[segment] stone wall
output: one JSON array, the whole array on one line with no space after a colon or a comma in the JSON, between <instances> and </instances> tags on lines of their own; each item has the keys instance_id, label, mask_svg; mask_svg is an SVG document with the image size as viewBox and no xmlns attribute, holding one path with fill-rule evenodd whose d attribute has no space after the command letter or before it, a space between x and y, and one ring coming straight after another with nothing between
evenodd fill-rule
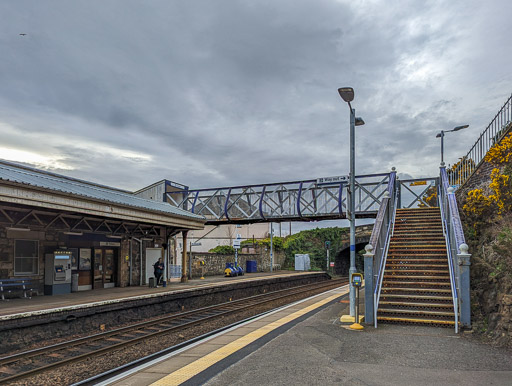
<instances>
[{"instance_id":1,"label":"stone wall","mask_svg":"<svg viewBox=\"0 0 512 386\"><path fill-rule=\"evenodd\" d=\"M205 262L205 275L211 276L212 275L223 275L227 262L234 263L235 259L235 255L224 255L212 253L196 253L192 252L192 277L200 277L202 270L194 266L194 262L202 258ZM261 253L256 253L252 254L242 253L238 253L238 263L245 271L246 267L246 262L251 260L256 261L258 271L261 272L270 270L270 255L269 251L264 251ZM278 265L276 268L282 267L285 259L285 254L281 252L274 252L274 265Z\"/></svg>"}]
</instances>

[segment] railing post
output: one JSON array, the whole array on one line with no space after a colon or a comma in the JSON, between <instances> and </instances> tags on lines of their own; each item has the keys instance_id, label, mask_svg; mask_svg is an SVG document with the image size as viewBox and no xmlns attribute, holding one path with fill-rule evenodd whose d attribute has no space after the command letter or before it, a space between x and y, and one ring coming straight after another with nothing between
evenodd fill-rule
<instances>
[{"instance_id":1,"label":"railing post","mask_svg":"<svg viewBox=\"0 0 512 386\"><path fill-rule=\"evenodd\" d=\"M374 278L373 271L374 259L373 246L369 244L365 246L366 253L364 255L364 263L365 297L365 323L369 324L373 324L374 320L374 300L373 296L374 290Z\"/></svg>"},{"instance_id":2,"label":"railing post","mask_svg":"<svg viewBox=\"0 0 512 386\"><path fill-rule=\"evenodd\" d=\"M462 244L458 247L460 252L457 255L457 264L459 267L459 280L460 290L459 294L460 302L460 322L463 327L471 327L471 314L470 291L470 268L471 262L470 260L471 254L467 253L469 248L467 244Z\"/></svg>"}]
</instances>

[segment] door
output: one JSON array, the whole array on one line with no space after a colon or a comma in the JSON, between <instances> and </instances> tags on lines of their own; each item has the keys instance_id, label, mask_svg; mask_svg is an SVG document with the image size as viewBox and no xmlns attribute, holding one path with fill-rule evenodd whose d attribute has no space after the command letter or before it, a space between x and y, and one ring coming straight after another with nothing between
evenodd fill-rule
<instances>
[{"instance_id":1,"label":"door","mask_svg":"<svg viewBox=\"0 0 512 386\"><path fill-rule=\"evenodd\" d=\"M158 259L162 257L162 248L146 248L146 273L145 277L146 279L145 284L149 283L149 279L150 277L154 277L154 270L153 266L158 260ZM164 270L164 275L163 275L165 278L165 274L166 270Z\"/></svg>"},{"instance_id":2,"label":"door","mask_svg":"<svg viewBox=\"0 0 512 386\"><path fill-rule=\"evenodd\" d=\"M115 287L117 274L117 250L110 248L94 248L94 277L93 288L108 288Z\"/></svg>"},{"instance_id":3,"label":"door","mask_svg":"<svg viewBox=\"0 0 512 386\"><path fill-rule=\"evenodd\" d=\"M95 247L94 252L94 264L93 285L93 289L102 288L103 288L103 279L104 275L103 266L103 250Z\"/></svg>"},{"instance_id":4,"label":"door","mask_svg":"<svg viewBox=\"0 0 512 386\"><path fill-rule=\"evenodd\" d=\"M115 287L117 272L116 250L112 249L103 249L104 275L104 283L103 281L104 288L108 288Z\"/></svg>"}]
</instances>

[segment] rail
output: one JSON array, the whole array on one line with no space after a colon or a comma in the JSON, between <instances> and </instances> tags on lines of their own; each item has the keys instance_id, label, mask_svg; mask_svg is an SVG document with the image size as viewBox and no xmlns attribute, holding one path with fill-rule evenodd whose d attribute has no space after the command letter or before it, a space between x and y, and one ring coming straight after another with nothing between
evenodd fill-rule
<instances>
[{"instance_id":1,"label":"rail","mask_svg":"<svg viewBox=\"0 0 512 386\"><path fill-rule=\"evenodd\" d=\"M378 274L374 276L375 280L372 284L372 288L374 288L373 297L373 315L375 328L377 325L377 314L378 304L380 296L384 269L388 251L390 238L393 232L397 204L399 195L397 190L396 177L396 172L392 172L390 178L387 191L377 215L377 219L370 239L370 244L373 248L374 253L373 266L373 272L378 266Z\"/></svg>"},{"instance_id":2,"label":"rail","mask_svg":"<svg viewBox=\"0 0 512 386\"><path fill-rule=\"evenodd\" d=\"M455 319L455 333L458 333L459 325L458 321L459 317L459 311L458 292L455 277L454 268L453 257L450 238L450 231L448 225L448 211L446 210L447 202L447 191L445 191L445 185L441 183L438 187L438 201L440 209L443 229L443 234L445 238L446 246L448 257L448 261L450 277L450 281L454 311Z\"/></svg>"},{"instance_id":3,"label":"rail","mask_svg":"<svg viewBox=\"0 0 512 386\"><path fill-rule=\"evenodd\" d=\"M467 153L448 173L448 180L450 185L460 186L467 180L481 163L489 149L503 137L510 128L512 123L512 94L483 132L482 132L477 140Z\"/></svg>"}]
</instances>

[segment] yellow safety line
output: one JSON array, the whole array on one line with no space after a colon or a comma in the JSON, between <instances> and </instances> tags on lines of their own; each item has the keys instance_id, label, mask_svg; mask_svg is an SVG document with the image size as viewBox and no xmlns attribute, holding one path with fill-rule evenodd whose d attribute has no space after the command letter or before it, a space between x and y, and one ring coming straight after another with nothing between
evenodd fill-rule
<instances>
[{"instance_id":1,"label":"yellow safety line","mask_svg":"<svg viewBox=\"0 0 512 386\"><path fill-rule=\"evenodd\" d=\"M258 329L224 346L170 374L153 383L152 386L175 385L179 385L186 381L225 358L281 326L292 321L325 304L347 293L346 289L344 292L330 296L314 304L293 313Z\"/></svg>"}]
</instances>

